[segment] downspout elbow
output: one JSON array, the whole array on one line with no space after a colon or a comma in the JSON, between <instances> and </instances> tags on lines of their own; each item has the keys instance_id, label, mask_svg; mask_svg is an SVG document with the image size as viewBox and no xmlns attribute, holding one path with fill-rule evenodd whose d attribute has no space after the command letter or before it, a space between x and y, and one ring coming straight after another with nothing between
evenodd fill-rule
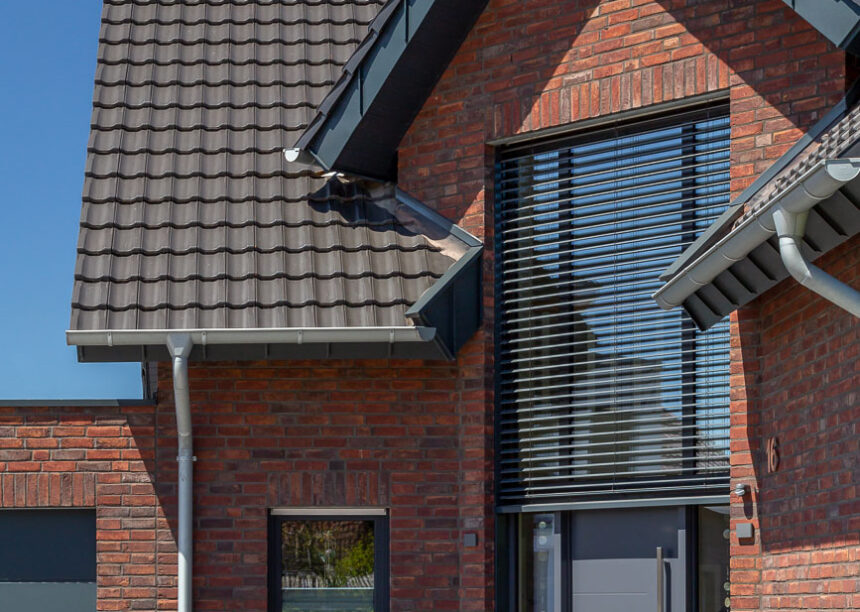
<instances>
[{"instance_id":1,"label":"downspout elbow","mask_svg":"<svg viewBox=\"0 0 860 612\"><path fill-rule=\"evenodd\" d=\"M169 334L167 340L168 348L173 359L173 380L175 400L177 433L179 437L180 456L184 446L191 447L192 430L190 408L190 391L188 375L188 365L190 353L193 346L192 340L189 334Z\"/></svg>"},{"instance_id":2,"label":"downspout elbow","mask_svg":"<svg viewBox=\"0 0 860 612\"><path fill-rule=\"evenodd\" d=\"M806 261L800 250L798 237L793 236L779 236L779 244L781 259L790 275L802 285L808 288L812 289L815 283L813 271L811 270L812 264Z\"/></svg>"},{"instance_id":3,"label":"downspout elbow","mask_svg":"<svg viewBox=\"0 0 860 612\"><path fill-rule=\"evenodd\" d=\"M790 275L802 285L857 317L860 317L860 292L840 281L806 260L800 249L800 241L804 233L808 212L792 213L780 208L774 212L774 219L779 239L779 246L781 259Z\"/></svg>"}]
</instances>

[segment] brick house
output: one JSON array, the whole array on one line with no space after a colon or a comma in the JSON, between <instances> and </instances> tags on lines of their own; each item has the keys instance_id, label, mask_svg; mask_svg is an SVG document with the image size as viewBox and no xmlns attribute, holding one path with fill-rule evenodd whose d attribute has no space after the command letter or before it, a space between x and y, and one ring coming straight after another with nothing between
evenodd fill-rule
<instances>
[{"instance_id":1,"label":"brick house","mask_svg":"<svg viewBox=\"0 0 860 612\"><path fill-rule=\"evenodd\" d=\"M140 361L147 396L140 402L0 405L0 532L12 545L0 552L0 599L11 609L34 609L59 600L72 609L127 610L617 610L860 610L860 547L857 300L860 218L855 37L860 9L850 0L734 2L724 0L346 1L276 2L105 0L69 338L82 361Z\"/></svg>"}]
</instances>

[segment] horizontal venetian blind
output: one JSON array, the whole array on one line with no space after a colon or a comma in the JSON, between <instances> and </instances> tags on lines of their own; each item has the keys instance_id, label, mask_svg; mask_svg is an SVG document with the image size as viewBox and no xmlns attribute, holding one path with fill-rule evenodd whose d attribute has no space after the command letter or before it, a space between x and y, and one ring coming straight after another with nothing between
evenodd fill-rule
<instances>
[{"instance_id":1,"label":"horizontal venetian blind","mask_svg":"<svg viewBox=\"0 0 860 612\"><path fill-rule=\"evenodd\" d=\"M501 149L496 166L497 340L497 464L498 500L501 505L560 502L629 497L714 496L728 493L728 330L726 322L700 333L683 310L662 311L650 296L660 285L659 276L726 208L729 202L729 120L727 106L719 105L608 128L568 138Z\"/></svg>"}]
</instances>

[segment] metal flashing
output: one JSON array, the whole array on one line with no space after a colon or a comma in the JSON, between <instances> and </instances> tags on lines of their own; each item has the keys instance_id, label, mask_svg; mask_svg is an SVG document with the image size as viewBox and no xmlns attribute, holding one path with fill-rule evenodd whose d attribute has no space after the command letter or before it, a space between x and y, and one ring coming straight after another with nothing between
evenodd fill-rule
<instances>
[{"instance_id":1,"label":"metal flashing","mask_svg":"<svg viewBox=\"0 0 860 612\"><path fill-rule=\"evenodd\" d=\"M449 359L453 359L459 350L469 339L480 326L482 318L481 265L483 246L473 246L456 264L407 311L406 316L418 324L431 326L438 331L439 342Z\"/></svg>"},{"instance_id":2,"label":"metal flashing","mask_svg":"<svg viewBox=\"0 0 860 612\"><path fill-rule=\"evenodd\" d=\"M394 180L396 176L396 149L404 134L485 6L487 0L389 0L371 25L367 35L344 67L342 74L318 108L316 115L295 145L311 153L324 168L382 180Z\"/></svg>"},{"instance_id":3,"label":"metal flashing","mask_svg":"<svg viewBox=\"0 0 860 612\"><path fill-rule=\"evenodd\" d=\"M407 359L450 360L449 352L440 349L436 341L430 342L389 343L385 342L371 343L364 342L299 344L282 344L262 343L256 344L195 346L191 355L191 361L217 362L312 360L387 359ZM166 347L149 345L123 346L77 346L77 354L79 362L169 362L170 356Z\"/></svg>"},{"instance_id":4,"label":"metal flashing","mask_svg":"<svg viewBox=\"0 0 860 612\"><path fill-rule=\"evenodd\" d=\"M835 45L855 54L860 53L860 42L857 37L860 32L860 8L852 0L782 0L811 25Z\"/></svg>"},{"instance_id":5,"label":"metal flashing","mask_svg":"<svg viewBox=\"0 0 860 612\"><path fill-rule=\"evenodd\" d=\"M394 188L394 196L400 202L437 225L470 247L482 247L483 243L476 237L472 234L413 197L395 185Z\"/></svg>"}]
</instances>

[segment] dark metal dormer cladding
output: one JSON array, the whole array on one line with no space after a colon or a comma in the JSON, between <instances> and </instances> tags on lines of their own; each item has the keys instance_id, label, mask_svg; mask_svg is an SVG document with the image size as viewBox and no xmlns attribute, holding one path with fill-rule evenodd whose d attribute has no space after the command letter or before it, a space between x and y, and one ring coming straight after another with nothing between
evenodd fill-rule
<instances>
[{"instance_id":1,"label":"dark metal dormer cladding","mask_svg":"<svg viewBox=\"0 0 860 612\"><path fill-rule=\"evenodd\" d=\"M458 320L457 333L451 333L450 309L480 293L476 278L478 240L393 187L328 174L316 167L288 162L283 154L305 130L384 3L380 0L285 0L262 3L235 0L135 1L106 0L103 11L69 335L82 361L146 361L167 359L162 333L180 330L193 334L195 359L239 359L345 357L452 358L464 338L478 328L474 308Z\"/></svg>"},{"instance_id":2,"label":"dark metal dormer cladding","mask_svg":"<svg viewBox=\"0 0 860 612\"><path fill-rule=\"evenodd\" d=\"M817 30L835 45L856 55L860 52L860 5L854 0L782 0L791 7Z\"/></svg>"},{"instance_id":3,"label":"dark metal dormer cladding","mask_svg":"<svg viewBox=\"0 0 860 612\"><path fill-rule=\"evenodd\" d=\"M396 149L411 123L485 6L487 0L390 0L370 27L369 34L346 65L337 83L320 106L318 113L295 146L310 153L325 168L372 178L388 180L396 180Z\"/></svg>"}]
</instances>

